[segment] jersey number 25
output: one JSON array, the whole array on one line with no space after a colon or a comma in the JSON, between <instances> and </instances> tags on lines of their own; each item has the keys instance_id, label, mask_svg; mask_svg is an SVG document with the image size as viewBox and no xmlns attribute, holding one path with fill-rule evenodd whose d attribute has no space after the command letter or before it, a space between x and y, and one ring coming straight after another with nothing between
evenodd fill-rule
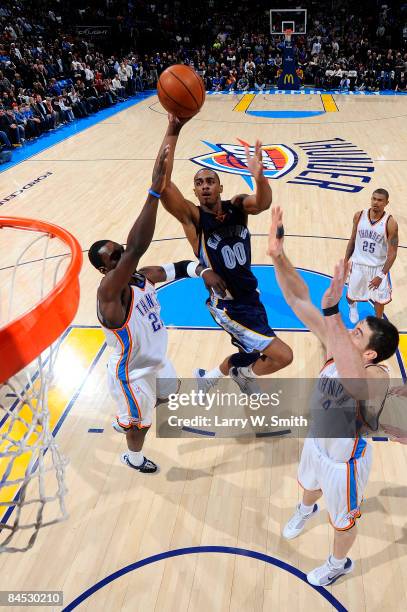
<instances>
[{"instance_id":1,"label":"jersey number 25","mask_svg":"<svg viewBox=\"0 0 407 612\"><path fill-rule=\"evenodd\" d=\"M365 252L368 252L372 254L375 252L375 243L373 242L364 241L362 246L362 250Z\"/></svg>"}]
</instances>

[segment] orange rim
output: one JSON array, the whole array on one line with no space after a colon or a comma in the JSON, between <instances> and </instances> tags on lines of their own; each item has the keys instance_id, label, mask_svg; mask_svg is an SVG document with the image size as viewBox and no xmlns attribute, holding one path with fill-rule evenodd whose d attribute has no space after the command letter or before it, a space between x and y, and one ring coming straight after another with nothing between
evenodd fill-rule
<instances>
[{"instance_id":1,"label":"orange rim","mask_svg":"<svg viewBox=\"0 0 407 612\"><path fill-rule=\"evenodd\" d=\"M80 293L79 280L79 274L82 264L82 253L80 245L76 238L66 230L50 223L32 219L12 217L0 217L0 228L9 227L42 232L58 238L68 246L71 252L71 260L63 278L59 280L53 289L34 307L0 328L0 384L4 382L30 363L58 338L72 321L78 309Z\"/></svg>"}]
</instances>

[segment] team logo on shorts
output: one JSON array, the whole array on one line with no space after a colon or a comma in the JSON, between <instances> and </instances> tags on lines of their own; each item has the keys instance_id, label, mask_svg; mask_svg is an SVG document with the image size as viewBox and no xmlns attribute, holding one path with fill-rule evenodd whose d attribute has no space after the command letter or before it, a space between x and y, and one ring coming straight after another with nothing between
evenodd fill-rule
<instances>
[{"instance_id":1,"label":"team logo on shorts","mask_svg":"<svg viewBox=\"0 0 407 612\"><path fill-rule=\"evenodd\" d=\"M350 511L346 516L347 520L353 520L360 517L360 508L358 505L358 507Z\"/></svg>"},{"instance_id":2,"label":"team logo on shorts","mask_svg":"<svg viewBox=\"0 0 407 612\"><path fill-rule=\"evenodd\" d=\"M250 172L246 164L246 155L244 146L246 143L242 140L238 139L239 144L214 144L207 141L202 141L213 150L212 152L192 158L191 161L203 167L212 169L218 172L222 172L239 175L253 188L253 183ZM279 144L262 145L262 159L265 177L269 179L276 179L280 178L289 172L297 165L298 157L294 151L285 145ZM254 146L249 146L250 153L254 154Z\"/></svg>"}]
</instances>

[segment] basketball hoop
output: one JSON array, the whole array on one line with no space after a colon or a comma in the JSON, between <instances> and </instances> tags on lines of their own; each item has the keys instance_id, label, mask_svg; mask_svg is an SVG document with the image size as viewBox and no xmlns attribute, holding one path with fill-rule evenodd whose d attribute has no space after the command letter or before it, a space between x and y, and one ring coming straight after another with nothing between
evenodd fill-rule
<instances>
[{"instance_id":1,"label":"basketball hoop","mask_svg":"<svg viewBox=\"0 0 407 612\"><path fill-rule=\"evenodd\" d=\"M20 254L11 266L6 266L1 272L8 271L11 280L0 278L2 288L8 285L8 309L5 322L0 328L0 552L25 551L33 545L40 528L64 520L67 516L64 501L64 471L67 461L59 451L50 427L50 414L48 408L48 391L52 389L52 377L62 334L75 316L79 303L79 273L83 262L80 244L69 232L58 226L33 219L6 217L0 217L2 244L14 252L17 248ZM38 266L36 277L39 281L36 294L32 292L35 278L28 276L17 282L17 275L28 263ZM51 242L60 248L62 242L64 252L69 248L69 253L50 254ZM18 244L25 231L35 234L26 245ZM56 490L51 495L49 491L51 478L55 478ZM51 514L52 501L57 503L57 512ZM22 258L31 252L34 258L24 262ZM25 308L27 298L37 305ZM62 265L68 258L69 262L62 275ZM17 301L23 312L15 314ZM15 509L12 523L7 521ZM25 542L23 534L29 534ZM24 291L17 292L19 286ZM14 300L16 292L18 300Z\"/></svg>"}]
</instances>

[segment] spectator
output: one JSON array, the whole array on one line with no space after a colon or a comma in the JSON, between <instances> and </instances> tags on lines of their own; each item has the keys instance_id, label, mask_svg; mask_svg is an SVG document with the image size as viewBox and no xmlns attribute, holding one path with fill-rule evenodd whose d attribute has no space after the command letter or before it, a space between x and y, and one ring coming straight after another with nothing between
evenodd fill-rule
<instances>
[{"instance_id":1,"label":"spectator","mask_svg":"<svg viewBox=\"0 0 407 612\"><path fill-rule=\"evenodd\" d=\"M24 137L24 129L16 124L13 114L11 110L6 110L0 106L0 131L5 132L7 136L13 147L21 147L23 143L22 140Z\"/></svg>"},{"instance_id":2,"label":"spectator","mask_svg":"<svg viewBox=\"0 0 407 612\"><path fill-rule=\"evenodd\" d=\"M11 142L10 141L6 132L2 131L0 131L0 144L1 150L11 150L12 148Z\"/></svg>"},{"instance_id":3,"label":"spectator","mask_svg":"<svg viewBox=\"0 0 407 612\"><path fill-rule=\"evenodd\" d=\"M133 78L133 70L132 66L126 58L123 63L127 74L127 92L129 96L131 96L135 94L135 82Z\"/></svg>"},{"instance_id":4,"label":"spectator","mask_svg":"<svg viewBox=\"0 0 407 612\"><path fill-rule=\"evenodd\" d=\"M349 91L350 83L350 81L348 77L346 72L343 72L343 73L339 86L339 90L342 91Z\"/></svg>"},{"instance_id":5,"label":"spectator","mask_svg":"<svg viewBox=\"0 0 407 612\"><path fill-rule=\"evenodd\" d=\"M255 76L254 87L256 91L263 91L265 87L265 80L264 75L261 69L258 69L255 74Z\"/></svg>"},{"instance_id":6,"label":"spectator","mask_svg":"<svg viewBox=\"0 0 407 612\"><path fill-rule=\"evenodd\" d=\"M245 63L244 68L244 70L246 74L250 71L254 72L256 70L256 66L252 58L251 58Z\"/></svg>"},{"instance_id":7,"label":"spectator","mask_svg":"<svg viewBox=\"0 0 407 612\"><path fill-rule=\"evenodd\" d=\"M88 116L89 114L85 104L81 99L78 91L72 86L69 93L67 102L71 104L74 115L77 118L83 118Z\"/></svg>"},{"instance_id":8,"label":"spectator","mask_svg":"<svg viewBox=\"0 0 407 612\"><path fill-rule=\"evenodd\" d=\"M20 110L21 115L25 118L26 132L28 138L38 138L41 134L41 120L37 117L34 116L34 112L31 108L29 103L21 105Z\"/></svg>"},{"instance_id":9,"label":"spectator","mask_svg":"<svg viewBox=\"0 0 407 612\"><path fill-rule=\"evenodd\" d=\"M62 89L55 78L51 78L50 81L49 93L54 96L61 96L62 92Z\"/></svg>"},{"instance_id":10,"label":"spectator","mask_svg":"<svg viewBox=\"0 0 407 612\"><path fill-rule=\"evenodd\" d=\"M144 91L143 78L144 69L141 61L134 61L133 66L133 74L135 82L135 91Z\"/></svg>"},{"instance_id":11,"label":"spectator","mask_svg":"<svg viewBox=\"0 0 407 612\"><path fill-rule=\"evenodd\" d=\"M0 94L4 92L9 92L11 89L11 84L9 80L4 76L2 71L0 71Z\"/></svg>"},{"instance_id":12,"label":"spectator","mask_svg":"<svg viewBox=\"0 0 407 612\"><path fill-rule=\"evenodd\" d=\"M89 84L93 83L94 77L94 72L91 70L89 65L86 65L84 72L85 74L85 81L86 85L91 85Z\"/></svg>"},{"instance_id":13,"label":"spectator","mask_svg":"<svg viewBox=\"0 0 407 612\"><path fill-rule=\"evenodd\" d=\"M343 75L343 71L340 66L339 64L336 64L333 71L332 80L332 84L334 88L338 88L342 79Z\"/></svg>"},{"instance_id":14,"label":"spectator","mask_svg":"<svg viewBox=\"0 0 407 612\"><path fill-rule=\"evenodd\" d=\"M43 131L48 131L55 128L55 124L52 120L52 118L48 111L48 109L44 102L43 103L42 98L38 93L33 99L33 103L31 104L31 108L35 116L40 119L41 125Z\"/></svg>"},{"instance_id":15,"label":"spectator","mask_svg":"<svg viewBox=\"0 0 407 612\"><path fill-rule=\"evenodd\" d=\"M74 115L71 106L67 106L65 102L64 98L62 95L53 100L53 106L55 111L59 114L59 121L65 124L72 122L74 119Z\"/></svg>"},{"instance_id":16,"label":"spectator","mask_svg":"<svg viewBox=\"0 0 407 612\"><path fill-rule=\"evenodd\" d=\"M312 56L317 55L321 52L321 48L320 37L318 37L313 43L311 54Z\"/></svg>"},{"instance_id":17,"label":"spectator","mask_svg":"<svg viewBox=\"0 0 407 612\"><path fill-rule=\"evenodd\" d=\"M119 79L118 75L116 74L112 80L111 85L115 94L119 97L119 100L124 100L125 98L125 89L124 87Z\"/></svg>"},{"instance_id":18,"label":"spectator","mask_svg":"<svg viewBox=\"0 0 407 612\"><path fill-rule=\"evenodd\" d=\"M349 87L350 91L354 91L355 89L356 84L357 80L357 71L353 68L348 71Z\"/></svg>"},{"instance_id":19,"label":"spectator","mask_svg":"<svg viewBox=\"0 0 407 612\"><path fill-rule=\"evenodd\" d=\"M45 101L41 104L45 105L48 121L49 119L50 129L55 129L56 125L60 122L60 118L56 111L53 109L51 98L47 97Z\"/></svg>"},{"instance_id":20,"label":"spectator","mask_svg":"<svg viewBox=\"0 0 407 612\"><path fill-rule=\"evenodd\" d=\"M127 92L128 84L128 74L124 63L123 61L120 65L118 72L118 77L119 79L124 92Z\"/></svg>"}]
</instances>

